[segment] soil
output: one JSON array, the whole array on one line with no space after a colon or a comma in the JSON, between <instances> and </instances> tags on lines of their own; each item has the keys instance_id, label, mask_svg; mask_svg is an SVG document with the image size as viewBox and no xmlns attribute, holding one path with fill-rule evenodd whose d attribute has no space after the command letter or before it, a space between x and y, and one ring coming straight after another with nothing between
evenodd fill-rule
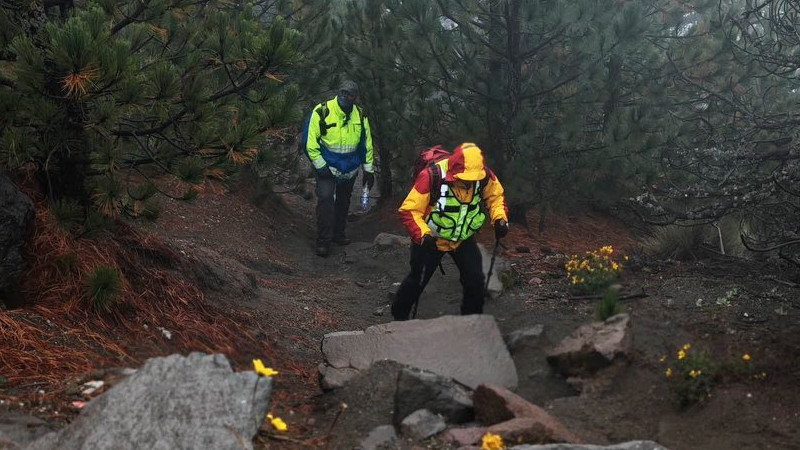
<instances>
[{"instance_id":1,"label":"soil","mask_svg":"<svg viewBox=\"0 0 800 450\"><path fill-rule=\"evenodd\" d=\"M607 373L580 393L548 367L542 349L525 349L513 355L521 381L517 393L546 409L589 443L606 444L639 439L651 439L673 450L698 449L800 449L800 304L792 273L777 266L730 259L705 259L688 262L646 262L637 256L635 235L626 221L589 211L549 216L543 232L513 226L499 253L510 262L513 285L500 297L486 302L485 313L493 315L503 333L543 323L548 342L555 344L579 326L593 320L596 299L576 299L568 294L563 266L568 256L607 245L632 256L622 278L624 292L645 292L623 302L633 322L634 352L628 365ZM327 332L361 329L391 320L387 307L392 289L407 274L408 249L377 251L371 244L378 232L404 234L393 204L380 205L364 215L354 211L347 229L352 244L334 247L329 258L314 255L314 200L290 193L280 194L258 207L249 201L252 191L239 188L233 192L206 190L193 202L166 200L162 219L146 229L189 258L201 259L224 279L224 287L204 286L204 294L213 304L248 317L252 335L264 345L264 354L251 354L282 373L275 378L271 412L288 422L289 433L264 432L257 439L257 448L348 448L366 436L365 431L391 421L391 399L384 382L394 368L382 367L378 376L357 382L357 388L324 394L317 385L317 365L321 362L320 341ZM721 380L704 403L682 408L665 375L666 364L673 362L675 353L685 342L708 351L714 361L738 361L744 353L751 355L755 373L767 373L765 380L745 376ZM443 274L436 274L421 298L417 318L424 319L458 313L461 293L456 266L446 257ZM422 443L400 442L397 448L448 448L434 441ZM478 239L491 249L493 237L486 228ZM721 301L734 286L738 292L728 303ZM528 223L539 223L538 217L529 216Z\"/></svg>"}]
</instances>

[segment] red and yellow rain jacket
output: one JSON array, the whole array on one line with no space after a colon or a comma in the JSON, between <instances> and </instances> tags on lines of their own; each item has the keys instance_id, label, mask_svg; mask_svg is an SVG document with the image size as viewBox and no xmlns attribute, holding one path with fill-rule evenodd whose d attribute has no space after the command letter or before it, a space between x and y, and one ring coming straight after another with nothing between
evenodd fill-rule
<instances>
[{"instance_id":1,"label":"red and yellow rain jacket","mask_svg":"<svg viewBox=\"0 0 800 450\"><path fill-rule=\"evenodd\" d=\"M464 164L460 146L449 159L437 163L431 170L443 169L446 174L441 183L447 185L444 190L449 188L462 204L472 204L476 184L481 183L478 193L486 205L491 224L500 219L508 220L508 213L504 197L504 190L501 184L493 172L486 167L486 175L484 179L476 182L471 181L466 183L467 187L459 186L458 174L466 169ZM445 202L439 201L431 206L431 190L433 181L430 170L422 170L416 179L413 187L399 209L401 220L415 243L421 243L424 235L428 234L435 235L432 231L429 222L432 212L442 210ZM436 239L439 251L452 251L460 245L461 240Z\"/></svg>"}]
</instances>

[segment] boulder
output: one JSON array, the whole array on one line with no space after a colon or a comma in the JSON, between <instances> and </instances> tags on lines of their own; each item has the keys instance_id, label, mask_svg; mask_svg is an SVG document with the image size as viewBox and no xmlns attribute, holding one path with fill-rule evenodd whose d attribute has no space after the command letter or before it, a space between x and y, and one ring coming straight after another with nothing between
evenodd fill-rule
<instances>
[{"instance_id":1,"label":"boulder","mask_svg":"<svg viewBox=\"0 0 800 450\"><path fill-rule=\"evenodd\" d=\"M0 412L0 450L14 450L22 448L30 442L52 431L52 427L44 421L36 417L11 411Z\"/></svg>"},{"instance_id":2,"label":"boulder","mask_svg":"<svg viewBox=\"0 0 800 450\"><path fill-rule=\"evenodd\" d=\"M512 354L524 348L540 348L546 344L547 340L544 330L544 325L540 324L537 324L532 326L516 330L508 334L505 339L509 350Z\"/></svg>"},{"instance_id":3,"label":"boulder","mask_svg":"<svg viewBox=\"0 0 800 450\"><path fill-rule=\"evenodd\" d=\"M376 450L384 446L389 445L395 441L397 436L394 426L390 425L382 425L373 429L369 434L356 448L358 450Z\"/></svg>"},{"instance_id":4,"label":"boulder","mask_svg":"<svg viewBox=\"0 0 800 450\"><path fill-rule=\"evenodd\" d=\"M34 218L34 204L4 173L0 172L0 302L4 302L9 306L17 306L20 302L18 298L19 277L23 267L23 259L22 254L30 224Z\"/></svg>"},{"instance_id":5,"label":"boulder","mask_svg":"<svg viewBox=\"0 0 800 450\"><path fill-rule=\"evenodd\" d=\"M261 378L251 371L234 373L225 356L193 353L188 356L175 355L149 359L142 368L103 394L91 401L71 424L57 432L48 434L32 443L26 450L44 450L90 448L98 450L117 450L138 449L161 450L182 448L191 449L207 448L235 450L252 449L252 440L263 421L268 408L272 383L270 379Z\"/></svg>"},{"instance_id":6,"label":"boulder","mask_svg":"<svg viewBox=\"0 0 800 450\"><path fill-rule=\"evenodd\" d=\"M482 384L473 392L473 400L476 417L478 421L486 425L494 425L514 419L524 418L533 420L533 422L526 422L537 435L531 435L528 442L549 443L565 442L570 443L581 443L581 439L567 429L557 420L541 408L528 402L521 397L502 387L490 384Z\"/></svg>"},{"instance_id":7,"label":"boulder","mask_svg":"<svg viewBox=\"0 0 800 450\"><path fill-rule=\"evenodd\" d=\"M464 423L473 420L474 416L472 400L467 389L457 384L451 379L417 368L404 368L399 375L397 389L395 395L395 419L396 423L415 411L421 409L425 409L443 417L447 423Z\"/></svg>"},{"instance_id":8,"label":"boulder","mask_svg":"<svg viewBox=\"0 0 800 450\"><path fill-rule=\"evenodd\" d=\"M630 320L628 314L619 314L609 318L603 322L595 322L581 326L569 336L560 342L555 348L548 352L547 361L556 368L564 375L570 377L592 376L600 369L610 366L615 360L627 358L632 346L632 336Z\"/></svg>"},{"instance_id":9,"label":"boulder","mask_svg":"<svg viewBox=\"0 0 800 450\"><path fill-rule=\"evenodd\" d=\"M509 269L510 267L507 261L497 254L492 271L492 273L488 283L488 295L493 299L498 297L504 292L504 286L501 280L501 274ZM478 244L482 257L483 270L484 276L487 276L491 264L492 256L492 252L495 248L488 249L481 244Z\"/></svg>"},{"instance_id":10,"label":"boulder","mask_svg":"<svg viewBox=\"0 0 800 450\"><path fill-rule=\"evenodd\" d=\"M362 371L368 368L376 361L389 360L430 371L455 380L471 388L483 383L492 383L514 389L518 382L516 369L493 317L488 315L469 315L465 316L445 316L434 319L393 322L370 327L363 331L336 332L325 335L322 342L322 350L325 365L336 369L351 368Z\"/></svg>"},{"instance_id":11,"label":"boulder","mask_svg":"<svg viewBox=\"0 0 800 450\"><path fill-rule=\"evenodd\" d=\"M434 435L444 430L446 426L444 419L439 415L431 412L425 409L421 409L414 412L402 420L400 428L403 435L416 440L422 440Z\"/></svg>"},{"instance_id":12,"label":"boulder","mask_svg":"<svg viewBox=\"0 0 800 450\"><path fill-rule=\"evenodd\" d=\"M556 444L542 445L521 445L510 447L509 450L669 450L655 442L649 441L631 441L629 442L606 446L590 445Z\"/></svg>"},{"instance_id":13,"label":"boulder","mask_svg":"<svg viewBox=\"0 0 800 450\"><path fill-rule=\"evenodd\" d=\"M383 232L380 233L374 238L373 243L374 247L379 250L389 250L397 248L408 248L411 243L411 239L408 237L401 236Z\"/></svg>"},{"instance_id":14,"label":"boulder","mask_svg":"<svg viewBox=\"0 0 800 450\"><path fill-rule=\"evenodd\" d=\"M329 390L343 387L346 383L361 373L359 370L347 367L343 368L335 368L321 363L318 367L320 375L320 387L324 390Z\"/></svg>"},{"instance_id":15,"label":"boulder","mask_svg":"<svg viewBox=\"0 0 800 450\"><path fill-rule=\"evenodd\" d=\"M530 417L515 418L490 426L487 430L487 432L500 436L506 445L521 444L529 443L534 444L546 443L550 442L550 436L542 423Z\"/></svg>"},{"instance_id":16,"label":"boulder","mask_svg":"<svg viewBox=\"0 0 800 450\"><path fill-rule=\"evenodd\" d=\"M457 445L463 446L467 445L480 444L484 435L487 433L487 427L475 426L477 427L457 428L451 428L442 433L439 437L442 441L453 443Z\"/></svg>"}]
</instances>

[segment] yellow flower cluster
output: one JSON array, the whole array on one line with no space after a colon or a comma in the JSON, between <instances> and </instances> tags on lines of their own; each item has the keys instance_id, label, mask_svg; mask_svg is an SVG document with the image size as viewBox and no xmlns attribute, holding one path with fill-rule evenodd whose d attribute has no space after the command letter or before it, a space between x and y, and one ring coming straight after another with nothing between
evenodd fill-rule
<instances>
[{"instance_id":1,"label":"yellow flower cluster","mask_svg":"<svg viewBox=\"0 0 800 450\"><path fill-rule=\"evenodd\" d=\"M576 255L572 255L569 261L564 265L567 272L567 278L572 285L597 284L602 285L617 277L623 266L612 258L614 251L612 246L608 245L593 251L587 251L583 258Z\"/></svg>"},{"instance_id":2,"label":"yellow flower cluster","mask_svg":"<svg viewBox=\"0 0 800 450\"><path fill-rule=\"evenodd\" d=\"M742 360L746 362L749 362L751 359L750 355L746 353L742 356Z\"/></svg>"},{"instance_id":3,"label":"yellow flower cluster","mask_svg":"<svg viewBox=\"0 0 800 450\"><path fill-rule=\"evenodd\" d=\"M481 450L503 450L506 448L501 436L488 432L482 437L482 441Z\"/></svg>"},{"instance_id":4,"label":"yellow flower cluster","mask_svg":"<svg viewBox=\"0 0 800 450\"><path fill-rule=\"evenodd\" d=\"M689 375L691 378L695 378L701 375L702 375L703 372L700 370L696 370L692 369L689 373Z\"/></svg>"}]
</instances>

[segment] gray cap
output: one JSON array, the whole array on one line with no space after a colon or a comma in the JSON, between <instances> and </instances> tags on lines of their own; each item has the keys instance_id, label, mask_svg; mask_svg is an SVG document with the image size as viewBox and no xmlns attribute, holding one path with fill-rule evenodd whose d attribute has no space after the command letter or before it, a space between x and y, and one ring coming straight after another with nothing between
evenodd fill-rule
<instances>
[{"instance_id":1,"label":"gray cap","mask_svg":"<svg viewBox=\"0 0 800 450\"><path fill-rule=\"evenodd\" d=\"M356 95L359 93L359 89L357 84L354 81L350 80L346 80L341 84L340 91L342 91L347 92L351 94Z\"/></svg>"}]
</instances>

